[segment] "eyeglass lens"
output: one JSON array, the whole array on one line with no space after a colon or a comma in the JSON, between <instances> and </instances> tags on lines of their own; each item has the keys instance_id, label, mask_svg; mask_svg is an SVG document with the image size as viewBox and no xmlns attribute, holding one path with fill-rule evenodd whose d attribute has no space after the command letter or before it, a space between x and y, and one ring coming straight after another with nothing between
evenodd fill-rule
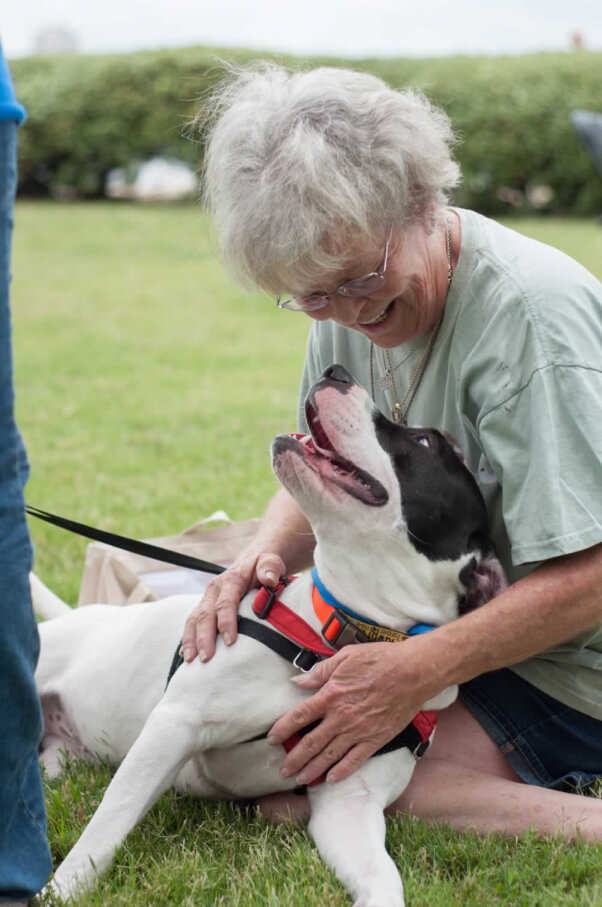
<instances>
[{"instance_id":1,"label":"eyeglass lens","mask_svg":"<svg viewBox=\"0 0 602 907\"><path fill-rule=\"evenodd\" d=\"M392 234L392 229L385 246L384 259L378 271L347 282L336 288L336 294L347 297L358 298L368 293L374 292L384 287L386 281L385 274L388 260L389 246ZM294 297L279 305L284 308L299 311L312 311L323 307L328 303L329 294L314 294L306 297Z\"/></svg>"}]
</instances>

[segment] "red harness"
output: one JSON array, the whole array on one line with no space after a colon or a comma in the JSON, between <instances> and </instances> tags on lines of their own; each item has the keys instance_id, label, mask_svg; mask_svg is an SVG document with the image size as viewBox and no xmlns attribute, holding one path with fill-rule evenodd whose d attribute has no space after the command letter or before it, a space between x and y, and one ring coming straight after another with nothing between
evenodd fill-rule
<instances>
[{"instance_id":1,"label":"red harness","mask_svg":"<svg viewBox=\"0 0 602 907\"><path fill-rule=\"evenodd\" d=\"M336 654L336 649L324 643L323 639L313 628L276 597L296 576L283 578L273 590L262 586L254 597L253 610L256 616L267 621L288 639L300 646L299 652L310 652L325 658ZM379 755L405 746L410 748L418 760L427 750L436 725L437 711L420 711L404 730L374 755ZM328 638L332 638L333 617L337 623L345 620L345 616L334 607L326 605L330 610L328 617L322 628L322 634L328 633ZM310 726L294 734L282 744L287 753L293 749L305 734L314 728ZM324 774L310 783L310 787L325 780ZM321 601L320 605L321 617L325 614L325 603ZM297 658L291 660L298 667ZM360 637L355 642L363 641Z\"/></svg>"}]
</instances>

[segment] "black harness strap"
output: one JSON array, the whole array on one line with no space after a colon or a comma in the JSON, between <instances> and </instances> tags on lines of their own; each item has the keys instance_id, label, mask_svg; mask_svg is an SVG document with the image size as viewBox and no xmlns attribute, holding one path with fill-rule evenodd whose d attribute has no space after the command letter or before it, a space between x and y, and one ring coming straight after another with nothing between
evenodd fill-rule
<instances>
[{"instance_id":1,"label":"black harness strap","mask_svg":"<svg viewBox=\"0 0 602 907\"><path fill-rule=\"evenodd\" d=\"M271 649L291 663L303 670L307 671L322 659L320 655L297 645L270 628L253 620L239 616L238 621L238 632L253 638ZM420 758L428 749L430 741L425 741L417 727L411 723L373 755L377 756L388 753L404 747L408 747L416 758ZM166 683L166 689L174 674L184 661L180 643L175 651ZM316 721L297 731L302 738L320 723ZM267 731L248 739L245 743L254 742L267 737ZM301 788L298 792L303 792L306 788Z\"/></svg>"},{"instance_id":2,"label":"black harness strap","mask_svg":"<svg viewBox=\"0 0 602 907\"><path fill-rule=\"evenodd\" d=\"M428 749L430 745L430 740L425 741L416 726L412 722L390 741L379 749L374 755L376 756L388 753L403 747L409 748L417 760L422 757Z\"/></svg>"},{"instance_id":3,"label":"black harness strap","mask_svg":"<svg viewBox=\"0 0 602 907\"><path fill-rule=\"evenodd\" d=\"M317 663L323 659L321 655L307 648L298 645L267 626L250 619L238 617L238 631L243 634L256 640L267 646L303 672L308 672Z\"/></svg>"},{"instance_id":4,"label":"black harness strap","mask_svg":"<svg viewBox=\"0 0 602 907\"><path fill-rule=\"evenodd\" d=\"M178 668L184 663L184 659L182 654L181 644L181 640L174 653L168 675L165 688L166 690L170 682Z\"/></svg>"},{"instance_id":5,"label":"black harness strap","mask_svg":"<svg viewBox=\"0 0 602 907\"><path fill-rule=\"evenodd\" d=\"M243 617L238 617L238 633L248 636L265 645L303 672L309 671L322 658L319 654L298 645L271 628L254 620ZM166 682L166 689L177 670L185 661L181 653L181 641L174 654Z\"/></svg>"},{"instance_id":6,"label":"black harness strap","mask_svg":"<svg viewBox=\"0 0 602 907\"><path fill-rule=\"evenodd\" d=\"M251 620L240 617L238 623L238 628L240 633L251 637L264 644L292 663L298 658L301 652L307 652L270 629ZM376 756L388 753L403 747L408 747L415 757L420 758L425 753L429 746L429 741L424 741L420 733L414 724L410 724L374 754ZM166 689L176 671L184 661L179 644L173 658L166 684ZM312 731L320 723L316 721L299 730L298 734L302 737ZM243 742L250 743L267 738L267 730ZM296 792L303 793L307 788L301 787ZM316 662L321 659L313 653L308 653L315 656Z\"/></svg>"},{"instance_id":7,"label":"black harness strap","mask_svg":"<svg viewBox=\"0 0 602 907\"><path fill-rule=\"evenodd\" d=\"M223 566L214 564L184 553L154 545L150 543L130 538L102 530L26 505L26 512L30 515L45 521L51 524L91 539L143 556L189 569L215 574L221 574L227 569Z\"/></svg>"},{"instance_id":8,"label":"black harness strap","mask_svg":"<svg viewBox=\"0 0 602 907\"><path fill-rule=\"evenodd\" d=\"M411 723L392 739L373 754L371 758L392 752L405 747L409 748L416 759L421 758L426 752L430 745L430 740L425 741L417 728ZM315 721L300 729L297 733L299 737L303 737L312 731L321 722ZM247 740L243 743L249 743L258 741L267 738L268 732L266 731ZM295 793L302 793L306 792L307 787L304 785L295 789Z\"/></svg>"}]
</instances>

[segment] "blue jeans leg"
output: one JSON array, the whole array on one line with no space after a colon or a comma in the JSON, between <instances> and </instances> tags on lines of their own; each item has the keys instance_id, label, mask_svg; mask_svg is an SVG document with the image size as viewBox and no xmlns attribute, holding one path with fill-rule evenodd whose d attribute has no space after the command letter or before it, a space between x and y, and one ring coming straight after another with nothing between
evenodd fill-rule
<instances>
[{"instance_id":1,"label":"blue jeans leg","mask_svg":"<svg viewBox=\"0 0 602 907\"><path fill-rule=\"evenodd\" d=\"M32 564L32 549L25 517L23 488L28 472L24 447L15 422L9 298L11 234L16 175L16 123L0 121L0 900L26 899L40 890L51 872L51 861L46 832L46 820L37 751L42 729L41 712L33 677L39 650L39 639L29 591L28 574Z\"/></svg>"}]
</instances>

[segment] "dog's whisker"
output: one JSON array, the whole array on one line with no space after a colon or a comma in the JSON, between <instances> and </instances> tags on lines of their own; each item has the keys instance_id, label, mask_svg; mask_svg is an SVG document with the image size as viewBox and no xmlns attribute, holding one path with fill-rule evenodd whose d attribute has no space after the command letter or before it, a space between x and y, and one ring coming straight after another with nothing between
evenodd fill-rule
<instances>
[{"instance_id":1,"label":"dog's whisker","mask_svg":"<svg viewBox=\"0 0 602 907\"><path fill-rule=\"evenodd\" d=\"M407 534L413 538L417 541L424 545L431 546L433 543L426 540L424 540L419 537L414 533L410 531L410 529L406 527Z\"/></svg>"}]
</instances>

